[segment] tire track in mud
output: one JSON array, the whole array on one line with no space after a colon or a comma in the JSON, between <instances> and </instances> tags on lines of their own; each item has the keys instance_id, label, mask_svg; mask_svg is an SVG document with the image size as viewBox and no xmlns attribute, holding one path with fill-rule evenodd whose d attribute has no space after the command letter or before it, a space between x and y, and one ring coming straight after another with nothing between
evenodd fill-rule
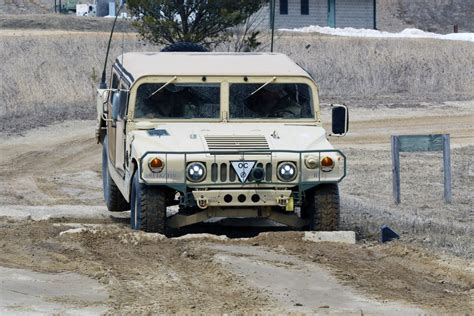
<instances>
[{"instance_id":1,"label":"tire track in mud","mask_svg":"<svg viewBox=\"0 0 474 316\"><path fill-rule=\"evenodd\" d=\"M370 244L346 245L342 244L302 242L302 232L273 232L261 234L256 238L227 240L210 235L203 235L190 238L167 238L161 235L130 231L125 224L106 221L101 223L81 224L82 220L76 222L32 221L10 222L0 219L0 249L0 266L46 272L75 271L95 279L107 289L110 297L106 300L110 314L182 313L205 314L240 313L347 313L414 314L432 311L444 313L468 313L471 307L469 299L474 279L464 260L443 259L414 247L399 242L386 245Z\"/></svg>"},{"instance_id":2,"label":"tire track in mud","mask_svg":"<svg viewBox=\"0 0 474 316\"><path fill-rule=\"evenodd\" d=\"M93 138L94 122L68 122L57 125L55 129L51 127L28 132L25 137L18 137L0 144L0 150L5 153L0 159L0 186L1 190L0 199L4 204L23 205L52 205L57 204L84 205L102 205L101 195L96 192L100 189L100 147ZM65 131L63 135L57 133L58 130ZM94 198L88 198L88 194Z\"/></svg>"}]
</instances>

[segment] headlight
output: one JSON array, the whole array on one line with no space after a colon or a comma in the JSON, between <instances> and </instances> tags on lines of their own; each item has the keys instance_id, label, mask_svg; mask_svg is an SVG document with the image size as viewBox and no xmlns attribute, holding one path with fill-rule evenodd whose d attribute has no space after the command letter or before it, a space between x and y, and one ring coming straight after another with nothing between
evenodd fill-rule
<instances>
[{"instance_id":1,"label":"headlight","mask_svg":"<svg viewBox=\"0 0 474 316\"><path fill-rule=\"evenodd\" d=\"M186 169L186 171L187 179L192 182L200 182L204 180L206 176L206 168L204 164L199 162L192 162L194 163L189 163Z\"/></svg>"},{"instance_id":2,"label":"headlight","mask_svg":"<svg viewBox=\"0 0 474 316\"><path fill-rule=\"evenodd\" d=\"M148 160L148 165L151 171L154 172L158 173L163 171L164 167L164 163L160 158L156 157L153 157Z\"/></svg>"},{"instance_id":3,"label":"headlight","mask_svg":"<svg viewBox=\"0 0 474 316\"><path fill-rule=\"evenodd\" d=\"M279 164L278 169L278 178L282 181L288 182L292 181L296 178L297 174L297 170L295 164L291 162L284 162Z\"/></svg>"},{"instance_id":4,"label":"headlight","mask_svg":"<svg viewBox=\"0 0 474 316\"><path fill-rule=\"evenodd\" d=\"M334 167L335 165L334 160L330 157L326 156L321 159L321 169L323 172L327 172L331 171Z\"/></svg>"},{"instance_id":5,"label":"headlight","mask_svg":"<svg viewBox=\"0 0 474 316\"><path fill-rule=\"evenodd\" d=\"M309 156L305 158L305 166L309 169L315 169L319 167L319 161L317 157L311 156Z\"/></svg>"}]
</instances>

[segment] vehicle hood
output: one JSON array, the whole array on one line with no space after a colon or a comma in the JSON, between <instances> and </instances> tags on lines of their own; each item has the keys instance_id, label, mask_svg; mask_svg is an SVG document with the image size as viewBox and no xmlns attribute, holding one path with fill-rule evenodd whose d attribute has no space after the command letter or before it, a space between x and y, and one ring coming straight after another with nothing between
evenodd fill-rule
<instances>
[{"instance_id":1,"label":"vehicle hood","mask_svg":"<svg viewBox=\"0 0 474 316\"><path fill-rule=\"evenodd\" d=\"M333 148L326 138L326 132L322 127L309 124L261 123L169 123L156 125L155 128L136 130L129 133L134 151L137 156L141 156L146 152L154 151L169 152L192 152L213 150L214 146L223 146L228 149L227 144L232 148L239 150L240 146L246 146L253 147L253 143L249 139L258 138L256 145L266 145L271 150L329 150Z\"/></svg>"}]
</instances>

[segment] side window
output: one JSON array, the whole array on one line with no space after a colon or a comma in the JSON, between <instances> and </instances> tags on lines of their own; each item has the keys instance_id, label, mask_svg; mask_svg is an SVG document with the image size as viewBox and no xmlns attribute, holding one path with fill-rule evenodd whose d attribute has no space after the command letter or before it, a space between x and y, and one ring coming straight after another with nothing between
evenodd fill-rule
<instances>
[{"instance_id":1,"label":"side window","mask_svg":"<svg viewBox=\"0 0 474 316\"><path fill-rule=\"evenodd\" d=\"M113 111L118 119L123 119L126 117L128 106L128 100L129 96L128 87L127 87L122 83L120 83L120 87L119 91L121 92L116 92L115 95L118 99L115 104L119 104L117 108L113 108Z\"/></svg>"},{"instance_id":2,"label":"side window","mask_svg":"<svg viewBox=\"0 0 474 316\"><path fill-rule=\"evenodd\" d=\"M112 77L111 88L113 89L117 89L119 85L119 78L116 72L113 72Z\"/></svg>"},{"instance_id":3,"label":"side window","mask_svg":"<svg viewBox=\"0 0 474 316\"><path fill-rule=\"evenodd\" d=\"M117 73L113 70L112 69L111 84L110 88L113 89L117 89L119 85L120 79ZM113 99L113 94L111 91L109 94L109 99L110 105L112 105Z\"/></svg>"},{"instance_id":4,"label":"side window","mask_svg":"<svg viewBox=\"0 0 474 316\"><path fill-rule=\"evenodd\" d=\"M309 15L309 0L301 0L301 15Z\"/></svg>"}]
</instances>

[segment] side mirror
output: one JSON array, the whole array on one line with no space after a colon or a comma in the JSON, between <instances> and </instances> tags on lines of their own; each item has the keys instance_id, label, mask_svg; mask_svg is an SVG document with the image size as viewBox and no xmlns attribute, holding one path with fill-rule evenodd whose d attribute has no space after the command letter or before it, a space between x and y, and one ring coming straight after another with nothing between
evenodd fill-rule
<instances>
[{"instance_id":1,"label":"side mirror","mask_svg":"<svg viewBox=\"0 0 474 316\"><path fill-rule=\"evenodd\" d=\"M345 136L349 129L349 112L347 106L343 105L331 105L332 109L332 135L343 136Z\"/></svg>"},{"instance_id":2,"label":"side mirror","mask_svg":"<svg viewBox=\"0 0 474 316\"><path fill-rule=\"evenodd\" d=\"M128 96L128 91L122 90L118 90L112 93L112 118L113 122L115 122L119 119L121 119L125 117L126 112L127 108Z\"/></svg>"}]
</instances>

